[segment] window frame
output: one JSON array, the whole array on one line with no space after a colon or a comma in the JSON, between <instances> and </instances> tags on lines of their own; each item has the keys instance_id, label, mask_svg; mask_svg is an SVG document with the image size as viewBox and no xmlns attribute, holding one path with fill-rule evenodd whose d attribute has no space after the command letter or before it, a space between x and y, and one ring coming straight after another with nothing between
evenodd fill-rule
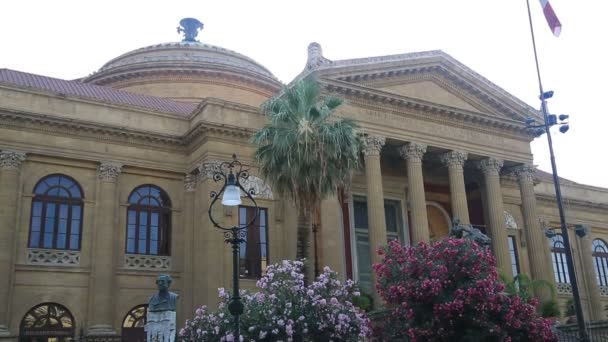
<instances>
[{"instance_id":1,"label":"window frame","mask_svg":"<svg viewBox=\"0 0 608 342\"><path fill-rule=\"evenodd\" d=\"M268 266L270 261L269 220L269 209L265 207L257 207L258 210L258 215L252 225L242 230L245 236L244 240L245 248L245 257L242 259L240 254L242 249L241 245L239 245L239 277L245 279L259 279L265 274L264 259L262 249L262 245L265 245L266 254L266 266ZM264 235L265 239L265 243L259 242L257 244L259 251L260 258L259 259L260 275L242 274L241 269L246 269L247 265L247 251L249 247L247 239L248 233L248 229L255 227L259 230L262 226L260 222L260 212L263 211L265 216L265 224L264 226L265 230ZM246 214L245 219L246 225L251 219L247 213L251 210L255 209L256 207L244 205L238 205L238 214L239 226L241 226L241 209L244 209Z\"/></svg>"},{"instance_id":2,"label":"window frame","mask_svg":"<svg viewBox=\"0 0 608 342\"><path fill-rule=\"evenodd\" d=\"M152 184L144 184L134 188L128 196L128 204L126 212L125 247L125 254L134 255L163 256L171 256L172 212L171 205L171 201L167 193L159 186ZM155 195L139 196L137 205L131 202L132 197L136 194L141 195L138 191L143 188L148 187L158 190L160 199L156 199L159 204L158 206L139 204L143 199L150 197L155 198ZM156 213L158 215L157 250L155 254L151 253L152 240L151 238L151 216ZM146 214L145 236L145 252L139 252L140 232L140 220L142 212ZM129 218L131 212L135 212L134 233L134 238L129 238L129 230L131 225ZM129 241L134 239L133 251L129 251Z\"/></svg>"},{"instance_id":3,"label":"window frame","mask_svg":"<svg viewBox=\"0 0 608 342\"><path fill-rule=\"evenodd\" d=\"M356 192L358 193L353 193L349 201L350 225L350 241L345 241L345 243L350 243L351 249L351 259L353 280L360 282L360 271L358 261L359 255L359 251L357 238L364 233L367 237L367 241L366 246L369 251L369 223L366 223L367 228L360 228L356 227L355 210L354 203L363 201L366 205L366 209L367 211L368 195L367 193ZM408 245L410 236L408 235L409 225L407 217L407 212L404 205L405 199L395 195L385 195L383 199L384 207L383 205L385 211L386 209L387 202L395 202L397 205L398 220L400 225L396 235L400 242ZM387 231L387 239L390 237ZM364 244L363 240L360 244Z\"/></svg>"},{"instance_id":4,"label":"window frame","mask_svg":"<svg viewBox=\"0 0 608 342\"><path fill-rule=\"evenodd\" d=\"M512 271L516 270L517 274L513 274L513 278L514 277L520 274L521 274L520 262L519 258L517 242L517 237L514 235L508 235L508 242L513 246L512 250L509 245L509 253L511 258L513 258L511 261L511 265ZM512 264L514 260L515 264Z\"/></svg>"},{"instance_id":5,"label":"window frame","mask_svg":"<svg viewBox=\"0 0 608 342\"><path fill-rule=\"evenodd\" d=\"M551 253L552 267L556 283L570 284L571 282L567 265L566 258L566 251L562 234L557 234L551 238ZM560 244L562 245L556 248L556 244Z\"/></svg>"},{"instance_id":6,"label":"window frame","mask_svg":"<svg viewBox=\"0 0 608 342\"><path fill-rule=\"evenodd\" d=\"M597 238L592 240L592 254L593 262L596 274L596 278L599 286L608 286L608 245L603 239ZM597 251L598 247L605 251ZM602 243L598 246L597 243ZM599 263L601 263L601 269Z\"/></svg>"},{"instance_id":7,"label":"window frame","mask_svg":"<svg viewBox=\"0 0 608 342\"><path fill-rule=\"evenodd\" d=\"M72 251L80 251L82 247L83 224L84 202L84 193L80 184L73 178L64 174L50 174L40 179L34 187L30 208L30 217L27 247L33 249L42 249ZM65 236L65 247L58 247L57 242L59 234L60 212L62 204L67 206L66 227ZM46 247L44 241L47 228L46 225L48 204L54 204L54 210L51 247ZM34 245L33 240L33 229L35 205L40 202L40 212L39 221L38 241ZM74 183L69 189L59 184L61 181L56 185L49 185L46 181L55 177L64 178ZM73 221L78 221L78 233L77 248L72 248L72 231ZM63 189L70 194L70 197L52 196L47 193L55 188L59 188ZM38 194L36 189L44 183L49 186L44 190L44 194ZM79 192L80 197L72 197L73 194L68 190L76 186ZM77 218L73 216L73 207L78 205L80 214Z\"/></svg>"}]
</instances>

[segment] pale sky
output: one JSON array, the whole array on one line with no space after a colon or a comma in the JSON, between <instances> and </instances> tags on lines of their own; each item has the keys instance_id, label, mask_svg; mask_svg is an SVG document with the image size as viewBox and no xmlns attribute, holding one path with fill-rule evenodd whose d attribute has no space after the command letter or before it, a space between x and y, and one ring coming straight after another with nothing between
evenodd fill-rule
<instances>
[{"instance_id":1,"label":"pale sky","mask_svg":"<svg viewBox=\"0 0 608 342\"><path fill-rule=\"evenodd\" d=\"M258 61L284 82L288 82L304 68L309 42L316 41L322 45L324 54L328 59L343 59L441 49L535 108L539 108L538 91L525 0L486 0L316 1L261 0L257 1L218 1L52 0L3 0L0 14L0 67L66 79L74 79L90 74L109 60L125 52L148 45L182 40L175 30L181 17L196 17L206 25L198 37L200 41L237 51ZM538 0L531 0L544 89L556 91L549 103L551 113L571 115L570 131L563 135L554 128L554 144L559 175L581 183L608 187L606 152L608 131L608 121L603 101L608 95L604 82L608 79L606 42L608 29L605 25L608 2L599 0L550 0L563 26L561 36L557 39L550 33ZM551 171L546 135L533 142L534 161L542 170Z\"/></svg>"}]
</instances>

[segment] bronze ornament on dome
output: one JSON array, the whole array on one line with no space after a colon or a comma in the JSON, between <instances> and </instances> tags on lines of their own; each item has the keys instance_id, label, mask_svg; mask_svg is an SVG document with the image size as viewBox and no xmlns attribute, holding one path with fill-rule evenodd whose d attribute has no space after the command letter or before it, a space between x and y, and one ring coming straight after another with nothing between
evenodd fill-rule
<instances>
[{"instance_id":1,"label":"bronze ornament on dome","mask_svg":"<svg viewBox=\"0 0 608 342\"><path fill-rule=\"evenodd\" d=\"M184 37L183 42L198 42L196 38L200 30L202 30L204 26L202 22L197 19L193 18L184 18L179 21L180 26L177 27L177 33L183 33Z\"/></svg>"}]
</instances>

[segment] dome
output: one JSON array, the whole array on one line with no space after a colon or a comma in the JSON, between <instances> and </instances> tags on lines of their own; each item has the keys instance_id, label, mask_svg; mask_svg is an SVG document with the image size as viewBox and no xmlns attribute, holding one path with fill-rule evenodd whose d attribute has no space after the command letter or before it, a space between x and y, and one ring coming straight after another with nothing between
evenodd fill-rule
<instances>
[{"instance_id":1,"label":"dome","mask_svg":"<svg viewBox=\"0 0 608 342\"><path fill-rule=\"evenodd\" d=\"M138 93L169 98L180 101L199 102L204 98L211 97L257 106L281 88L282 84L269 70L252 59L236 52L219 47L194 41L173 42L143 47L124 54L109 61L96 72L82 79L82 82L108 86Z\"/></svg>"}]
</instances>

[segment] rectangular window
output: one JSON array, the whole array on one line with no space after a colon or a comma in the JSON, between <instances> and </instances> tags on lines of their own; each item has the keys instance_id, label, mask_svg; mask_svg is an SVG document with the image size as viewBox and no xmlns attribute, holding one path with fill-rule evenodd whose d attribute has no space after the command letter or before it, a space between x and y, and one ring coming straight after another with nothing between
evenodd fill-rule
<instances>
[{"instance_id":1,"label":"rectangular window","mask_svg":"<svg viewBox=\"0 0 608 342\"><path fill-rule=\"evenodd\" d=\"M357 266L357 278L360 287L364 292L373 293L372 279L371 258L371 252L369 242L368 218L367 201L365 197L356 195L353 199L354 231L356 258L355 262ZM388 241L396 239L402 241L403 221L400 201L385 199L384 204L385 216L385 220L387 231L387 237Z\"/></svg>"},{"instance_id":2,"label":"rectangular window","mask_svg":"<svg viewBox=\"0 0 608 342\"><path fill-rule=\"evenodd\" d=\"M240 244L240 276L246 278L260 278L268 263L268 210L265 208L258 208L258 214L253 224L244 230L245 236L245 241ZM239 209L239 226L246 226L255 216L255 207L240 206Z\"/></svg>"},{"instance_id":3,"label":"rectangular window","mask_svg":"<svg viewBox=\"0 0 608 342\"><path fill-rule=\"evenodd\" d=\"M512 272L514 277L520 274L520 270L519 265L517 249L516 240L515 236L509 234L508 239L509 251L511 262Z\"/></svg>"}]
</instances>

